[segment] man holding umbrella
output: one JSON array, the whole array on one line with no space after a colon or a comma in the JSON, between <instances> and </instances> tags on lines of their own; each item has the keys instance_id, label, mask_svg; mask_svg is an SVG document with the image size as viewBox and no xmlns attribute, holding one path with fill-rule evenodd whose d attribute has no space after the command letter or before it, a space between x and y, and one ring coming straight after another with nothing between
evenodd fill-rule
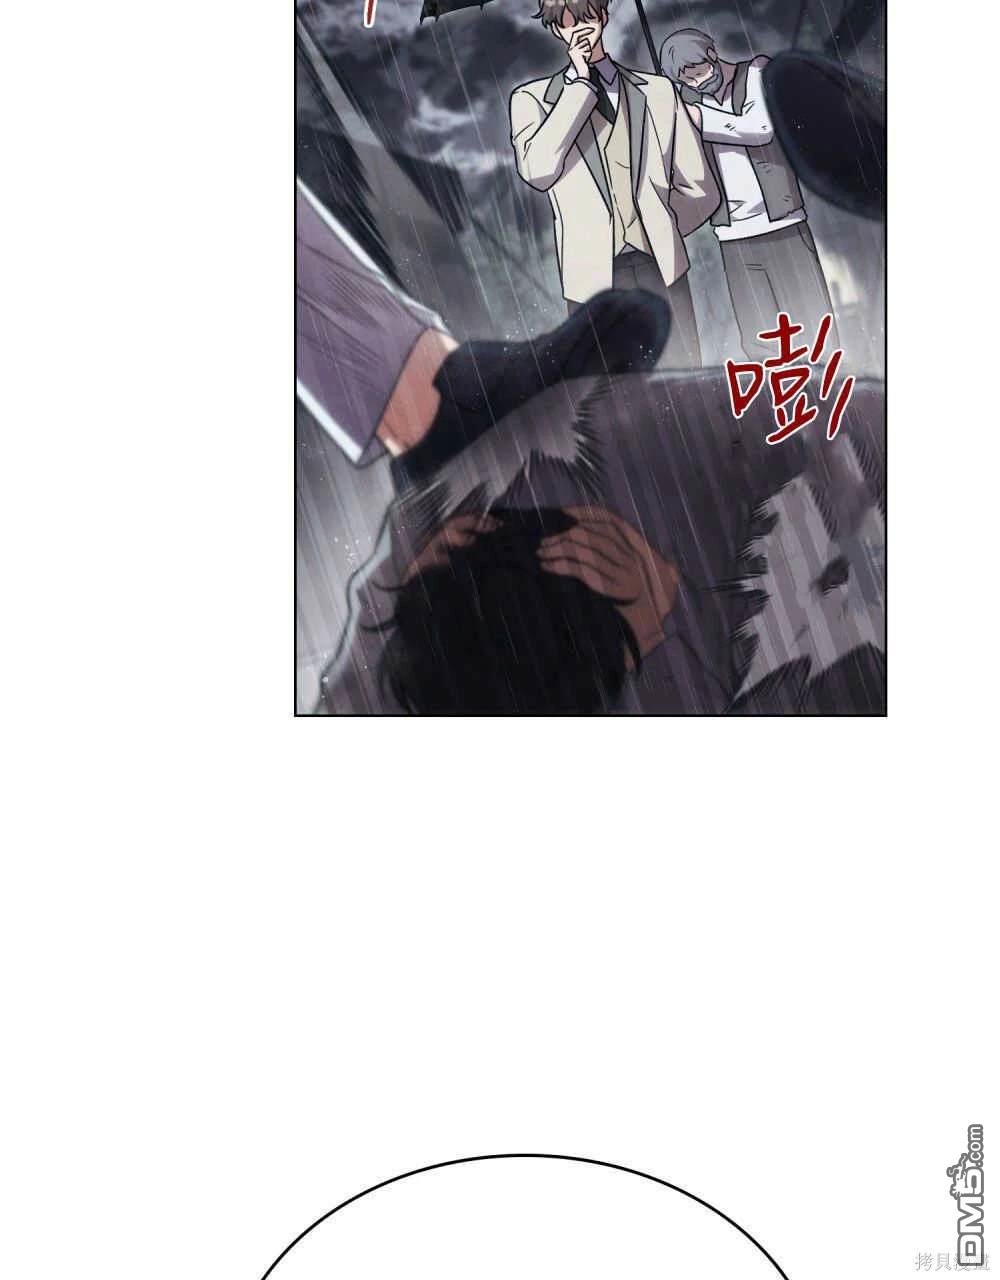
<instances>
[{"instance_id":1,"label":"man holding umbrella","mask_svg":"<svg viewBox=\"0 0 1000 1280\"><path fill-rule=\"evenodd\" d=\"M665 367L688 368L701 366L700 348L687 274L689 263L682 239L709 219L720 203L720 193L697 133L669 78L619 67L604 51L602 37L609 11L598 0L539 0L538 18L566 47L569 64L551 77L529 82L515 89L510 102L511 130L518 172L529 185L549 194L562 287L570 313L604 288L643 288L667 298L672 318L670 337L662 362Z\"/></svg>"}]
</instances>

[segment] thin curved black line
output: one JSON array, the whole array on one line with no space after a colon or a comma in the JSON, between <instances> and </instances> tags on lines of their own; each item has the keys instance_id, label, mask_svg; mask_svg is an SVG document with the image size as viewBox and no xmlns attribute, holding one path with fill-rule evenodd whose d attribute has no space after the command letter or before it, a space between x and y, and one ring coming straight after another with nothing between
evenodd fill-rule
<instances>
[{"instance_id":1,"label":"thin curved black line","mask_svg":"<svg viewBox=\"0 0 1000 1280\"><path fill-rule=\"evenodd\" d=\"M460 1158L436 1163L389 1178L354 1195L323 1215L304 1230L282 1251L264 1274L261 1280L268 1280L278 1265L303 1238L333 1215L360 1199L394 1183L432 1171L463 1164L506 1159L546 1159L588 1164L618 1171L642 1178L677 1192L701 1205L720 1217L739 1232L764 1255L784 1280L790 1279L771 1254L746 1230L726 1214L699 1196L653 1175L611 1162L584 1157L561 1155L549 1153L511 1152Z\"/></svg>"}]
</instances>

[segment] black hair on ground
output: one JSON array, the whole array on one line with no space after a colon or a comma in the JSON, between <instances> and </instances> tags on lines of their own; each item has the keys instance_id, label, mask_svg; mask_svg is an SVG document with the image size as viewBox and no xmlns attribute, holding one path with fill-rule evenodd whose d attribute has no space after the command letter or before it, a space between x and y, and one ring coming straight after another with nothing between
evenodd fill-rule
<instances>
[{"instance_id":1,"label":"black hair on ground","mask_svg":"<svg viewBox=\"0 0 1000 1280\"><path fill-rule=\"evenodd\" d=\"M570 528L575 521L560 510L493 511L502 527L478 536L470 546L450 550L448 562L416 574L398 590L381 660L380 679L403 709L416 714L585 714L611 709L620 696L626 673L626 652L638 670L641 656L634 635L612 598L595 592L579 580L544 571L536 554L541 537Z\"/></svg>"}]
</instances>

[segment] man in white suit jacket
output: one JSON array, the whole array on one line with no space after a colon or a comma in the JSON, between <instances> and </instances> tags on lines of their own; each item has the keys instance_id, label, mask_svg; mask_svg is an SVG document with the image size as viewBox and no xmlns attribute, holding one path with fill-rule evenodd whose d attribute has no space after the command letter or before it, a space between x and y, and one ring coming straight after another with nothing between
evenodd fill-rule
<instances>
[{"instance_id":1,"label":"man in white suit jacket","mask_svg":"<svg viewBox=\"0 0 1000 1280\"><path fill-rule=\"evenodd\" d=\"M601 34L608 20L607 8L595 9L601 0L541 0L537 17L568 46L569 66L551 76L515 88L510 104L512 138L519 175L532 186L549 194L562 286L570 311L603 289L644 287L665 297L670 305L673 326L663 362L668 367L700 367L701 357L687 274L689 262L682 238L704 223L720 204L720 193L699 137L670 79L617 66L604 51Z\"/></svg>"}]
</instances>

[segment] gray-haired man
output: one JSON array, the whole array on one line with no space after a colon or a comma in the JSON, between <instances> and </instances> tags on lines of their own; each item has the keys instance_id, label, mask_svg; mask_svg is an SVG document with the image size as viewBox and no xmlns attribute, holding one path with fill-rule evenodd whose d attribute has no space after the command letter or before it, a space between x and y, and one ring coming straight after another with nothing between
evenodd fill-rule
<instances>
[{"instance_id":1,"label":"gray-haired man","mask_svg":"<svg viewBox=\"0 0 1000 1280\"><path fill-rule=\"evenodd\" d=\"M824 315L834 312L813 237L808 227L802 194L794 172L775 136L764 95L761 71L768 61L764 55L734 64L719 58L710 36L695 29L682 29L670 35L661 48L662 70L676 83L701 134L723 190L723 201L712 218L745 354L754 361L773 357L773 343L759 341L758 333L773 329L778 312L786 312L793 322L804 326L803 340L812 340ZM828 340L837 341L835 324Z\"/></svg>"}]
</instances>

